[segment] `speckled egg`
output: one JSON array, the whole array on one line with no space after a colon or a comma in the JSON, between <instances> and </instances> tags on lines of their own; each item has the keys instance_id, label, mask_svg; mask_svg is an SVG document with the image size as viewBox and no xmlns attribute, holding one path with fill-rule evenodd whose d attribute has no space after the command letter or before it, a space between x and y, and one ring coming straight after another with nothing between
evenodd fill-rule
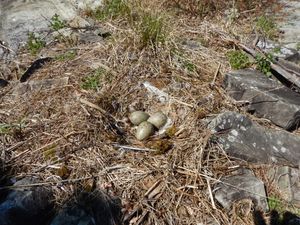
<instances>
[{"instance_id":1,"label":"speckled egg","mask_svg":"<svg viewBox=\"0 0 300 225\"><path fill-rule=\"evenodd\" d=\"M146 139L151 136L154 132L155 130L154 126L150 123L146 121L142 122L137 128L136 133L136 138L141 141Z\"/></svg>"},{"instance_id":2,"label":"speckled egg","mask_svg":"<svg viewBox=\"0 0 300 225\"><path fill-rule=\"evenodd\" d=\"M150 117L149 114L146 113L142 111L135 111L131 113L129 117L129 121L130 120L132 124L137 125L138 125L144 121L145 121Z\"/></svg>"},{"instance_id":3,"label":"speckled egg","mask_svg":"<svg viewBox=\"0 0 300 225\"><path fill-rule=\"evenodd\" d=\"M151 116L149 118L147 121L152 124L157 128L159 129L165 125L167 121L167 119L168 119L166 115L160 111L159 111L155 113Z\"/></svg>"}]
</instances>

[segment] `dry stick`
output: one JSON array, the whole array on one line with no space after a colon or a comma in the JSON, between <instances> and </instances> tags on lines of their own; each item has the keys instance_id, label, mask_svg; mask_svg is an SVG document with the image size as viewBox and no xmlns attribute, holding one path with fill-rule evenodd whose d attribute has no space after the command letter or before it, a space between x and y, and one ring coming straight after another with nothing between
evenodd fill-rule
<instances>
[{"instance_id":1,"label":"dry stick","mask_svg":"<svg viewBox=\"0 0 300 225\"><path fill-rule=\"evenodd\" d=\"M151 152L155 152L156 150L145 148L141 148L128 146L115 144L113 146L117 147L121 149L131 150L136 151L142 151Z\"/></svg>"},{"instance_id":2,"label":"dry stick","mask_svg":"<svg viewBox=\"0 0 300 225\"><path fill-rule=\"evenodd\" d=\"M215 81L220 69L221 65L221 63L219 63L216 71L214 75L213 82L212 80L211 84L213 87L215 85Z\"/></svg>"},{"instance_id":3,"label":"dry stick","mask_svg":"<svg viewBox=\"0 0 300 225\"><path fill-rule=\"evenodd\" d=\"M101 112L104 116L106 116L110 117L116 121L118 122L121 120L119 120L112 115L106 112L105 110L98 106L90 102L85 99L80 98L79 100L81 103L86 105L92 108L96 109Z\"/></svg>"},{"instance_id":4,"label":"dry stick","mask_svg":"<svg viewBox=\"0 0 300 225\"><path fill-rule=\"evenodd\" d=\"M216 209L216 207L213 196L211 188L209 181L209 180L210 179L206 178L208 189L211 202L213 209Z\"/></svg>"},{"instance_id":5,"label":"dry stick","mask_svg":"<svg viewBox=\"0 0 300 225\"><path fill-rule=\"evenodd\" d=\"M191 104L184 102L181 101L173 97L171 97L170 100L172 100L180 104L190 107L190 108L194 108L195 107Z\"/></svg>"},{"instance_id":6,"label":"dry stick","mask_svg":"<svg viewBox=\"0 0 300 225\"><path fill-rule=\"evenodd\" d=\"M13 151L24 144L26 142L34 138L32 138L28 139L29 140L19 142L12 146L6 149L4 150L8 152L10 151Z\"/></svg>"},{"instance_id":7,"label":"dry stick","mask_svg":"<svg viewBox=\"0 0 300 225\"><path fill-rule=\"evenodd\" d=\"M15 51L10 48L6 46L1 43L0 42L0 47L1 47L13 53L17 53Z\"/></svg>"},{"instance_id":8,"label":"dry stick","mask_svg":"<svg viewBox=\"0 0 300 225\"><path fill-rule=\"evenodd\" d=\"M152 185L144 195L144 197L148 198L151 193L159 186L162 181L160 178L157 182Z\"/></svg>"}]
</instances>

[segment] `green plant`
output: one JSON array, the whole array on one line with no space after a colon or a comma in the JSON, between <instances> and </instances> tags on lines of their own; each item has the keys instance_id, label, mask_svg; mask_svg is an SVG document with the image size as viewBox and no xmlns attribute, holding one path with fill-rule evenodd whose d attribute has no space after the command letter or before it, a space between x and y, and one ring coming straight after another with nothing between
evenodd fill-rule
<instances>
[{"instance_id":1,"label":"green plant","mask_svg":"<svg viewBox=\"0 0 300 225\"><path fill-rule=\"evenodd\" d=\"M270 210L275 210L279 212L280 213L281 213L286 210L286 206L278 197L274 196L270 196L268 199L268 203Z\"/></svg>"},{"instance_id":2,"label":"green plant","mask_svg":"<svg viewBox=\"0 0 300 225\"><path fill-rule=\"evenodd\" d=\"M11 132L15 129L21 130L25 128L26 126L26 124L24 120L23 119L15 123L0 123L0 134L8 134L13 133Z\"/></svg>"},{"instance_id":3,"label":"green plant","mask_svg":"<svg viewBox=\"0 0 300 225\"><path fill-rule=\"evenodd\" d=\"M273 60L273 56L270 54L265 55L267 56L257 55L255 61L256 59L256 65L257 69L263 73L268 76L270 76L272 75L271 70L271 63Z\"/></svg>"},{"instance_id":4,"label":"green plant","mask_svg":"<svg viewBox=\"0 0 300 225\"><path fill-rule=\"evenodd\" d=\"M280 53L281 51L281 47L277 46L279 47L275 47L273 50L274 53Z\"/></svg>"},{"instance_id":5,"label":"green plant","mask_svg":"<svg viewBox=\"0 0 300 225\"><path fill-rule=\"evenodd\" d=\"M6 134L10 133L11 127L11 125L3 123L4 124L0 124L0 134Z\"/></svg>"},{"instance_id":6,"label":"green plant","mask_svg":"<svg viewBox=\"0 0 300 225\"><path fill-rule=\"evenodd\" d=\"M277 27L274 21L271 17L263 16L259 16L261 17L258 17L256 24L258 31L268 38L272 39L276 36L277 32Z\"/></svg>"},{"instance_id":7,"label":"green plant","mask_svg":"<svg viewBox=\"0 0 300 225\"><path fill-rule=\"evenodd\" d=\"M166 29L165 22L164 18L156 14L146 13L146 12L141 16L141 21L139 25L138 30L140 34L141 42L143 46L151 45L156 46L160 43L164 43L166 39Z\"/></svg>"},{"instance_id":8,"label":"green plant","mask_svg":"<svg viewBox=\"0 0 300 225\"><path fill-rule=\"evenodd\" d=\"M45 41L44 41L37 35L32 32L29 32L28 37L27 45L27 49L29 50L32 55L36 55L45 45L46 44Z\"/></svg>"},{"instance_id":9,"label":"green plant","mask_svg":"<svg viewBox=\"0 0 300 225\"><path fill-rule=\"evenodd\" d=\"M183 65L185 69L186 69L190 72L192 72L196 71L197 68L195 64L194 64L188 60L184 61Z\"/></svg>"},{"instance_id":10,"label":"green plant","mask_svg":"<svg viewBox=\"0 0 300 225\"><path fill-rule=\"evenodd\" d=\"M296 48L298 52L300 49L300 43L299 41L296 45Z\"/></svg>"},{"instance_id":11,"label":"green plant","mask_svg":"<svg viewBox=\"0 0 300 225\"><path fill-rule=\"evenodd\" d=\"M239 50L235 50L228 52L227 55L230 64L233 69L242 69L250 66L250 64L251 64L248 56L243 52Z\"/></svg>"},{"instance_id":12,"label":"green plant","mask_svg":"<svg viewBox=\"0 0 300 225\"><path fill-rule=\"evenodd\" d=\"M53 15L50 22L50 26L53 30L57 31L65 27L66 25L64 21L60 19L59 15L58 14L54 14L54 17Z\"/></svg>"},{"instance_id":13,"label":"green plant","mask_svg":"<svg viewBox=\"0 0 300 225\"><path fill-rule=\"evenodd\" d=\"M91 12L91 16L99 20L103 20L109 18L114 19L118 17L129 17L127 16L131 15L131 9L127 1L125 0L105 0L103 6Z\"/></svg>"},{"instance_id":14,"label":"green plant","mask_svg":"<svg viewBox=\"0 0 300 225\"><path fill-rule=\"evenodd\" d=\"M68 52L55 56L55 60L62 61L70 60L74 59L76 55L76 51L68 51Z\"/></svg>"},{"instance_id":15,"label":"green plant","mask_svg":"<svg viewBox=\"0 0 300 225\"><path fill-rule=\"evenodd\" d=\"M112 79L111 74L107 72L104 68L99 68L85 78L83 79L83 83L81 84L81 88L88 90L95 90L95 91L99 90L104 82L106 81L110 82Z\"/></svg>"}]
</instances>

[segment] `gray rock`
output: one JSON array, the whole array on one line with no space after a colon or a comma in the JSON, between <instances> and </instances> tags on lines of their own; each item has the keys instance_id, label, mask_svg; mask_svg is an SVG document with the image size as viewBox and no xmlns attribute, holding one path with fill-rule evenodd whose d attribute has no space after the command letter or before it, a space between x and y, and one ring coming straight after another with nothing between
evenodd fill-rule
<instances>
[{"instance_id":1,"label":"gray rock","mask_svg":"<svg viewBox=\"0 0 300 225\"><path fill-rule=\"evenodd\" d=\"M268 211L268 205L266 199L266 194L264 184L262 181L257 178L251 173L247 173L240 175L236 175L228 177L222 178L220 183L216 185L215 190L215 197L218 202L226 209L230 208L234 202L239 201L245 199L251 199L257 207L260 207L263 211Z\"/></svg>"},{"instance_id":2,"label":"gray rock","mask_svg":"<svg viewBox=\"0 0 300 225\"><path fill-rule=\"evenodd\" d=\"M21 225L44 224L52 216L53 212L53 196L51 190L47 188L43 187L24 187L20 188L17 188L10 192L3 202L0 205L0 225ZM29 185L38 181L33 178L26 178L15 183L14 186Z\"/></svg>"},{"instance_id":3,"label":"gray rock","mask_svg":"<svg viewBox=\"0 0 300 225\"><path fill-rule=\"evenodd\" d=\"M280 1L284 7L283 10L285 14L283 20L280 21L279 26L280 30L284 31L284 33L280 41L284 44L289 47L296 48L298 43L300 42L300 2L297 0L280 0Z\"/></svg>"},{"instance_id":4,"label":"gray rock","mask_svg":"<svg viewBox=\"0 0 300 225\"><path fill-rule=\"evenodd\" d=\"M300 58L300 54L299 53L296 49L287 47L279 43L277 43L273 41L262 38L260 38L257 44L257 48L258 47L266 53L272 54L274 57L278 57L279 58L284 59L295 62L298 62Z\"/></svg>"},{"instance_id":5,"label":"gray rock","mask_svg":"<svg viewBox=\"0 0 300 225\"><path fill-rule=\"evenodd\" d=\"M277 164L283 164L295 166L299 166L300 156L299 148L300 144L300 137L285 131L268 129L258 125L245 116L234 112L225 112L213 119L208 126L223 146L225 151L230 155L251 162Z\"/></svg>"},{"instance_id":6,"label":"gray rock","mask_svg":"<svg viewBox=\"0 0 300 225\"><path fill-rule=\"evenodd\" d=\"M268 177L276 184L280 191L281 195L282 198L287 201L290 202L292 201L293 197L292 189L291 184L291 168L287 166L281 166L279 167L275 167L269 170L268 173Z\"/></svg>"},{"instance_id":7,"label":"gray rock","mask_svg":"<svg viewBox=\"0 0 300 225\"><path fill-rule=\"evenodd\" d=\"M225 75L224 86L228 94L237 101L246 101L250 103L247 107L248 111L253 112L258 117L263 117L269 119L275 124L288 130L293 130L299 125L300 119L300 94L293 91L274 80L270 79L260 72L253 70L248 69L244 70L240 70L231 72Z\"/></svg>"},{"instance_id":8,"label":"gray rock","mask_svg":"<svg viewBox=\"0 0 300 225\"><path fill-rule=\"evenodd\" d=\"M79 197L76 204L67 204L56 216L52 221L50 225L66 225L64 224L73 225L114 225L121 224L121 203L120 199L106 195L106 194L100 191L95 191L91 193L82 193Z\"/></svg>"},{"instance_id":9,"label":"gray rock","mask_svg":"<svg viewBox=\"0 0 300 225\"><path fill-rule=\"evenodd\" d=\"M17 52L18 48L26 43L28 36L28 32L34 32L46 36L49 29L49 22L53 15L58 14L62 20L71 20L75 19L78 20L78 15L77 6L82 8L85 4L85 1L79 0L71 0L67 1L53 0L40 1L36 0L29 1L13 0L2 0L0 3L0 40L4 42L11 49L15 52ZM4 57L9 58L13 56L12 52L8 52L4 49L0 47L0 58ZM89 1L93 7L102 2L103 1L96 1ZM84 19L80 18L79 21L80 24L89 24Z\"/></svg>"},{"instance_id":10,"label":"gray rock","mask_svg":"<svg viewBox=\"0 0 300 225\"><path fill-rule=\"evenodd\" d=\"M18 83L13 89L13 91L12 95L19 96L23 95L26 93L30 94L31 92L38 91L47 90L55 88L63 87L67 85L69 81L69 78L67 77L62 77L64 78L52 79L37 80L33 80L26 82L22 83Z\"/></svg>"},{"instance_id":11,"label":"gray rock","mask_svg":"<svg viewBox=\"0 0 300 225\"><path fill-rule=\"evenodd\" d=\"M295 168L293 168L286 166L283 166L279 167L275 167L269 170L268 173L268 177L276 184L279 189L281 193L281 195L284 199L285 200L295 205L296 206L300 207L300 170Z\"/></svg>"}]
</instances>

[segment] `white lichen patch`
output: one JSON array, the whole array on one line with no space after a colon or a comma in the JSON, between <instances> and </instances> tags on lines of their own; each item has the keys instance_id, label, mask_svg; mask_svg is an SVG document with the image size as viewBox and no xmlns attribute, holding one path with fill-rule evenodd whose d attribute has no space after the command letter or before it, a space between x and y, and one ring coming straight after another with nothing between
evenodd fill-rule
<instances>
[{"instance_id":1,"label":"white lichen patch","mask_svg":"<svg viewBox=\"0 0 300 225\"><path fill-rule=\"evenodd\" d=\"M277 159L276 158L272 156L271 159L272 162L276 163L277 161Z\"/></svg>"},{"instance_id":2,"label":"white lichen patch","mask_svg":"<svg viewBox=\"0 0 300 225\"><path fill-rule=\"evenodd\" d=\"M238 131L236 130L231 130L231 132L230 132L233 136L237 137L238 135Z\"/></svg>"},{"instance_id":3,"label":"white lichen patch","mask_svg":"<svg viewBox=\"0 0 300 225\"><path fill-rule=\"evenodd\" d=\"M281 150L282 153L284 153L288 150L284 147L282 147Z\"/></svg>"},{"instance_id":4,"label":"white lichen patch","mask_svg":"<svg viewBox=\"0 0 300 225\"><path fill-rule=\"evenodd\" d=\"M228 141L231 142L235 142L236 141L236 137L234 136L229 135L228 137Z\"/></svg>"},{"instance_id":5,"label":"white lichen patch","mask_svg":"<svg viewBox=\"0 0 300 225\"><path fill-rule=\"evenodd\" d=\"M246 127L242 126L240 126L240 128L242 131L246 131L247 130Z\"/></svg>"}]
</instances>

